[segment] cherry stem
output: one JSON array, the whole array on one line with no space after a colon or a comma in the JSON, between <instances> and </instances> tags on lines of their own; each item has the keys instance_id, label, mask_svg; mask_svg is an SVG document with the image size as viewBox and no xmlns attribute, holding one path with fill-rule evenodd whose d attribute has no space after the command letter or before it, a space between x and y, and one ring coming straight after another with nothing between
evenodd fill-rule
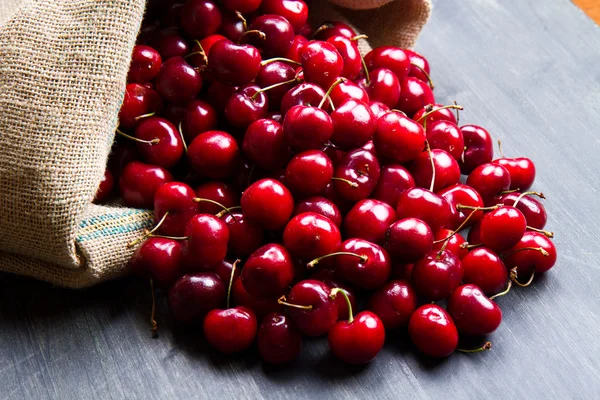
<instances>
[{"instance_id":1,"label":"cherry stem","mask_svg":"<svg viewBox=\"0 0 600 400\"><path fill-rule=\"evenodd\" d=\"M492 343L488 341L484 345L479 348L473 349L462 349L458 348L457 351L464 353L476 353L484 351L489 350L492 348Z\"/></svg>"},{"instance_id":2,"label":"cherry stem","mask_svg":"<svg viewBox=\"0 0 600 400\"><path fill-rule=\"evenodd\" d=\"M282 296L277 300L278 304L285 305L289 307L291 307L306 310L312 310L313 306L311 305L306 306L302 305L288 303L285 296L286 295Z\"/></svg>"},{"instance_id":3,"label":"cherry stem","mask_svg":"<svg viewBox=\"0 0 600 400\"><path fill-rule=\"evenodd\" d=\"M325 102L329 97L333 89L340 84L346 82L347 80L346 78L340 77L331 85L321 100L317 108L322 108Z\"/></svg>"},{"instance_id":4,"label":"cherry stem","mask_svg":"<svg viewBox=\"0 0 600 400\"><path fill-rule=\"evenodd\" d=\"M138 122L141 118L142 119L154 116L155 114L155 112L151 112L151 113L140 115L134 118L134 121Z\"/></svg>"},{"instance_id":5,"label":"cherry stem","mask_svg":"<svg viewBox=\"0 0 600 400\"><path fill-rule=\"evenodd\" d=\"M136 239L133 241L127 244L126 248L130 248L145 240L156 232L164 222L168 216L169 212L167 211L156 225L149 231L146 230L141 238Z\"/></svg>"},{"instance_id":6,"label":"cherry stem","mask_svg":"<svg viewBox=\"0 0 600 400\"><path fill-rule=\"evenodd\" d=\"M421 116L416 122L419 122L424 119L431 114L440 110L447 109L454 109L461 110L465 109L462 106L455 104L451 105L445 105L437 108L432 106L432 109Z\"/></svg>"},{"instance_id":7,"label":"cherry stem","mask_svg":"<svg viewBox=\"0 0 600 400\"><path fill-rule=\"evenodd\" d=\"M251 34L257 34L261 40L266 40L266 35L264 32L257 30L248 30L246 31L240 35L240 37L238 41L238 44L241 43L241 39L245 36Z\"/></svg>"},{"instance_id":8,"label":"cherry stem","mask_svg":"<svg viewBox=\"0 0 600 400\"><path fill-rule=\"evenodd\" d=\"M229 210L229 209L222 204L214 200L209 199L205 198L199 198L197 197L192 200L197 203L205 202L213 204L218 206L222 208L225 212L229 213L235 222L237 223L237 221L235 217Z\"/></svg>"},{"instance_id":9,"label":"cherry stem","mask_svg":"<svg viewBox=\"0 0 600 400\"><path fill-rule=\"evenodd\" d=\"M515 267L511 269L510 274L510 281L521 287L526 287L530 285L531 285L535 275L535 271L533 271L529 279L526 283L521 283L518 281L517 268L518 267Z\"/></svg>"},{"instance_id":10,"label":"cherry stem","mask_svg":"<svg viewBox=\"0 0 600 400\"><path fill-rule=\"evenodd\" d=\"M151 295L151 314L150 319L152 338L157 338L158 336L158 326L157 322L155 318L156 306L155 292L153 279L150 279Z\"/></svg>"},{"instance_id":11,"label":"cherry stem","mask_svg":"<svg viewBox=\"0 0 600 400\"><path fill-rule=\"evenodd\" d=\"M330 96L329 99L330 106L333 112L334 111L336 110L336 109L334 104Z\"/></svg>"},{"instance_id":12,"label":"cherry stem","mask_svg":"<svg viewBox=\"0 0 600 400\"><path fill-rule=\"evenodd\" d=\"M350 186L355 188L359 186L358 184L349 180L342 178L337 177L333 177L330 179L348 183L346 184L350 185Z\"/></svg>"},{"instance_id":13,"label":"cherry stem","mask_svg":"<svg viewBox=\"0 0 600 400\"><path fill-rule=\"evenodd\" d=\"M361 35L358 35L350 39L352 41L358 41L360 39L368 39L368 35L364 34L359 34Z\"/></svg>"},{"instance_id":14,"label":"cherry stem","mask_svg":"<svg viewBox=\"0 0 600 400\"><path fill-rule=\"evenodd\" d=\"M332 28L333 26L331 23L325 22L316 29L313 33L312 38L316 37L320 32L326 29Z\"/></svg>"},{"instance_id":15,"label":"cherry stem","mask_svg":"<svg viewBox=\"0 0 600 400\"><path fill-rule=\"evenodd\" d=\"M249 98L253 101L254 101L259 94L278 87L298 82L298 78L294 76L294 78L290 80L277 83L258 90Z\"/></svg>"},{"instance_id":16,"label":"cherry stem","mask_svg":"<svg viewBox=\"0 0 600 400\"><path fill-rule=\"evenodd\" d=\"M465 160L465 153L467 149L466 145L463 149L463 152L461 154L461 160L464 164Z\"/></svg>"},{"instance_id":17,"label":"cherry stem","mask_svg":"<svg viewBox=\"0 0 600 400\"><path fill-rule=\"evenodd\" d=\"M240 19L243 25L243 29L245 32L248 28L247 24L247 20L244 17L241 12L237 11L235 11L235 13L238 19Z\"/></svg>"},{"instance_id":18,"label":"cherry stem","mask_svg":"<svg viewBox=\"0 0 600 400\"><path fill-rule=\"evenodd\" d=\"M202 56L202 62L204 66L208 64L208 60L207 55L201 44L199 40L194 40L194 43L198 46L199 50L200 51L193 52L185 56L184 59L186 59L195 55L199 55Z\"/></svg>"},{"instance_id":19,"label":"cherry stem","mask_svg":"<svg viewBox=\"0 0 600 400\"><path fill-rule=\"evenodd\" d=\"M224 217L222 216L225 214L230 214L231 216L231 211L241 209L241 206L234 206L225 209L214 215L218 218Z\"/></svg>"},{"instance_id":20,"label":"cherry stem","mask_svg":"<svg viewBox=\"0 0 600 400\"><path fill-rule=\"evenodd\" d=\"M443 242L448 241L462 229L476 212L480 210L472 210L472 211L465 219L452 233L452 234L447 237L443 239L437 240L433 242L435 244Z\"/></svg>"},{"instance_id":21,"label":"cherry stem","mask_svg":"<svg viewBox=\"0 0 600 400\"><path fill-rule=\"evenodd\" d=\"M503 291L494 295L489 297L490 300L493 300L498 297L508 294L512 287L512 280L509 280L507 286L507 288Z\"/></svg>"},{"instance_id":22,"label":"cherry stem","mask_svg":"<svg viewBox=\"0 0 600 400\"><path fill-rule=\"evenodd\" d=\"M436 172L435 165L432 154L429 142L425 139L426 149L428 153L429 160L431 164L432 172L432 176L429 191L433 192L435 182Z\"/></svg>"},{"instance_id":23,"label":"cherry stem","mask_svg":"<svg viewBox=\"0 0 600 400\"><path fill-rule=\"evenodd\" d=\"M514 189L510 190L507 190L499 192L498 195L503 195L512 193L519 192L519 189Z\"/></svg>"},{"instance_id":24,"label":"cherry stem","mask_svg":"<svg viewBox=\"0 0 600 400\"><path fill-rule=\"evenodd\" d=\"M401 110L397 109L392 109L389 111L399 113L408 118L407 114Z\"/></svg>"},{"instance_id":25,"label":"cherry stem","mask_svg":"<svg viewBox=\"0 0 600 400\"><path fill-rule=\"evenodd\" d=\"M529 250L536 251L540 252L543 256L547 257L549 254L546 250L541 247L525 247L513 250L512 250L502 254L502 258L504 258L508 256L521 251L525 251Z\"/></svg>"},{"instance_id":26,"label":"cherry stem","mask_svg":"<svg viewBox=\"0 0 600 400\"><path fill-rule=\"evenodd\" d=\"M178 126L178 130L181 138L185 153L187 154L188 152L188 147L185 140L182 130L182 122L181 120Z\"/></svg>"},{"instance_id":27,"label":"cherry stem","mask_svg":"<svg viewBox=\"0 0 600 400\"><path fill-rule=\"evenodd\" d=\"M543 199L546 199L545 195L543 193L539 192L529 191L530 192L525 192L520 195L515 201L513 204L513 207L516 207L520 200L527 195L534 195Z\"/></svg>"},{"instance_id":28,"label":"cherry stem","mask_svg":"<svg viewBox=\"0 0 600 400\"><path fill-rule=\"evenodd\" d=\"M481 247L484 245L482 244L470 244L467 242L463 243L459 246L463 249L471 249Z\"/></svg>"},{"instance_id":29,"label":"cherry stem","mask_svg":"<svg viewBox=\"0 0 600 400\"><path fill-rule=\"evenodd\" d=\"M329 297L333 300L335 300L337 296L337 295L341 293L345 300L347 304L349 317L348 318L348 323L351 324L354 320L352 305L347 292L343 289L338 287L339 288L333 288L330 293Z\"/></svg>"},{"instance_id":30,"label":"cherry stem","mask_svg":"<svg viewBox=\"0 0 600 400\"><path fill-rule=\"evenodd\" d=\"M471 206L467 205L457 204L456 208L457 210L464 209L479 211L491 211L503 206L502 204L498 204L493 206L487 207L481 207Z\"/></svg>"},{"instance_id":31,"label":"cherry stem","mask_svg":"<svg viewBox=\"0 0 600 400\"><path fill-rule=\"evenodd\" d=\"M500 155L502 158L506 158L505 157L503 153L502 147L502 143L500 139L498 139L497 142L498 147Z\"/></svg>"},{"instance_id":32,"label":"cherry stem","mask_svg":"<svg viewBox=\"0 0 600 400\"><path fill-rule=\"evenodd\" d=\"M429 85L432 90L435 88L434 84L428 72L422 67L414 63L411 63L411 66L413 66L419 69L426 77Z\"/></svg>"},{"instance_id":33,"label":"cherry stem","mask_svg":"<svg viewBox=\"0 0 600 400\"><path fill-rule=\"evenodd\" d=\"M155 138L151 140L143 140L127 134L123 132L118 129L116 129L116 133L128 139L141 143L151 145L159 144L160 140L159 138Z\"/></svg>"},{"instance_id":34,"label":"cherry stem","mask_svg":"<svg viewBox=\"0 0 600 400\"><path fill-rule=\"evenodd\" d=\"M548 231L536 228L530 226L526 226L526 230L527 229L531 231L537 232L542 234L549 238L554 238L554 232L550 231Z\"/></svg>"},{"instance_id":35,"label":"cherry stem","mask_svg":"<svg viewBox=\"0 0 600 400\"><path fill-rule=\"evenodd\" d=\"M461 110L457 108L456 110L455 108L456 112L456 117L457 123L456 123L458 126L459 122L459 110ZM454 105L458 105L456 100L453 100ZM463 157L463 161L464 163L464 159ZM466 150L466 147L465 148Z\"/></svg>"},{"instance_id":36,"label":"cherry stem","mask_svg":"<svg viewBox=\"0 0 600 400\"><path fill-rule=\"evenodd\" d=\"M366 263L368 261L368 257L365 255L361 255L356 253L341 251L340 252L336 252L325 255L317 258L309 262L307 265L308 268L312 268L322 260L331 257L341 255L353 256L358 258L360 259L362 263Z\"/></svg>"},{"instance_id":37,"label":"cherry stem","mask_svg":"<svg viewBox=\"0 0 600 400\"><path fill-rule=\"evenodd\" d=\"M367 86L370 86L371 83L370 74L364 58L362 54L362 53L359 52L359 58L360 56L361 63L365 76L365 82Z\"/></svg>"},{"instance_id":38,"label":"cherry stem","mask_svg":"<svg viewBox=\"0 0 600 400\"><path fill-rule=\"evenodd\" d=\"M279 61L282 62L286 62L295 65L299 66L303 65L301 63L287 58L281 57L276 57L270 59L264 60L259 64L262 66L264 66L273 62Z\"/></svg>"},{"instance_id":39,"label":"cherry stem","mask_svg":"<svg viewBox=\"0 0 600 400\"><path fill-rule=\"evenodd\" d=\"M149 237L162 238L166 239L175 240L188 240L189 238L189 236L185 236L181 237L174 236L158 235L151 234L147 236Z\"/></svg>"},{"instance_id":40,"label":"cherry stem","mask_svg":"<svg viewBox=\"0 0 600 400\"><path fill-rule=\"evenodd\" d=\"M230 307L230 300L232 287L234 279L235 272L238 264L242 260L238 259L233 263L229 282L228 287L226 305L227 309L231 308Z\"/></svg>"}]
</instances>

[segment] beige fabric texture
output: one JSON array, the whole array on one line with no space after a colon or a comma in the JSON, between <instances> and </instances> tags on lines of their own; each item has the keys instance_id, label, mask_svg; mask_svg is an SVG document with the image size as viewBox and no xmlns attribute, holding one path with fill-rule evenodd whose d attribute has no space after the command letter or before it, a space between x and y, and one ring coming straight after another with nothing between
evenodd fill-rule
<instances>
[{"instance_id":1,"label":"beige fabric texture","mask_svg":"<svg viewBox=\"0 0 600 400\"><path fill-rule=\"evenodd\" d=\"M126 245L143 234L143 230L152 224L152 212L122 207L99 206L91 203L103 174L117 124L117 117L125 86L130 57L144 12L144 0L0 0L0 270L41 279L60 286L82 288L122 275L133 250ZM429 0L397 0L385 5L390 0L331 0L338 5L362 10L354 11L314 1L313 16L321 21L335 19L349 20L358 31L368 34L370 43L376 46L384 44L412 47L420 30L429 17L431 6ZM367 49L365 41L360 47Z\"/></svg>"}]
</instances>

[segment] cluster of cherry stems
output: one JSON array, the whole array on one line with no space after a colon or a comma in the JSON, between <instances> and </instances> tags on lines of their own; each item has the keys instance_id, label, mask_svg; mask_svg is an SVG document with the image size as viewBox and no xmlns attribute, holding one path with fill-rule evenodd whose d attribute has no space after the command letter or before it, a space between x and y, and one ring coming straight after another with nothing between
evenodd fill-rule
<instances>
[{"instance_id":1,"label":"cluster of cherry stems","mask_svg":"<svg viewBox=\"0 0 600 400\"><path fill-rule=\"evenodd\" d=\"M493 158L493 142L487 130L475 125L458 126L458 105L443 106L435 103L427 60L415 52L391 46L375 48L362 58L357 43L364 38L341 22L328 22L313 30L307 23L308 6L303 0L189 0L185 3L151 2L132 58L117 137L96 202L109 200L117 179L122 204L140 208L153 208L157 225L147 233L130 261L131 269L165 291L173 318L184 323L202 323L207 342L224 353L240 352L256 342L262 359L270 363L291 362L299 353L303 336L327 335L332 353L347 363L366 363L373 359L383 346L386 333L405 328L419 352L442 358L456 351L459 337L480 337L495 331L503 315L493 299L552 267L557 259L551 232L544 231L546 213L535 192L527 192L535 178L535 166L529 158ZM470 226L467 241L459 231ZM366 309L357 314L358 303Z\"/></svg>"}]
</instances>

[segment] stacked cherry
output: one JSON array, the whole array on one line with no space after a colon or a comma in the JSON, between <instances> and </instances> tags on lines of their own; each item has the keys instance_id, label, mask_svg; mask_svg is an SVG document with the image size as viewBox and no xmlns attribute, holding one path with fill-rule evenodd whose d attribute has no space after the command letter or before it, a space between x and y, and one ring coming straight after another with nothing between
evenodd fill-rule
<instances>
[{"instance_id":1,"label":"stacked cherry","mask_svg":"<svg viewBox=\"0 0 600 400\"><path fill-rule=\"evenodd\" d=\"M270 363L289 362L300 353L302 337L328 335L331 353L348 363L366 363L373 359L383 346L386 332L405 329L420 352L440 358L455 352L460 337L484 337L498 328L503 315L493 298L553 267L557 252L545 228L546 213L537 192L528 192L535 178L535 166L529 158L493 158L493 140L484 128L473 125L458 126L458 105L436 105L427 60L415 52L391 46L375 48L362 59L357 42L365 38L341 22L328 22L313 30L307 23L308 6L301 0L189 0L184 3L159 1L150 5L133 56L120 117L118 136L96 201L104 201L111 195L113 179L119 182L121 202L128 206L154 209L155 223L131 258L131 268L166 293L173 318L183 323L202 323L207 342L224 353L240 352L256 342L262 359ZM471 227L467 238L459 231Z\"/></svg>"}]
</instances>

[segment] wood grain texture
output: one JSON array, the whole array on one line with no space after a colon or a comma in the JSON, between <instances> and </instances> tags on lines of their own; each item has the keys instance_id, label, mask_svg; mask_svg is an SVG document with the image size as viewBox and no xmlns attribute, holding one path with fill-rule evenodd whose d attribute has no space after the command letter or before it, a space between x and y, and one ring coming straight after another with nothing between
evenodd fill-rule
<instances>
[{"instance_id":1,"label":"wood grain texture","mask_svg":"<svg viewBox=\"0 0 600 400\"><path fill-rule=\"evenodd\" d=\"M481 124L502 141L506 155L527 155L537 163L538 175L535 188L546 193L550 229L555 230L559 256L557 266L528 289L515 290L498 301L504 312L504 323L490 338L495 346L490 352L474 355L457 354L440 362L418 356L403 334L392 334L378 360L363 368L348 367L330 358L325 339L307 340L301 358L290 366L274 368L261 364L254 350L241 357L225 358L209 350L198 332L172 326L162 300L158 316L163 328L159 340L149 338L148 323L149 297L147 285L129 278L80 292L57 289L22 278L0 274L0 399L186 399L201 398L336 399L372 398L415 399L461 398L600 399L600 259L598 203L600 182L600 135L600 29L568 0L440 0L435 2L432 20L425 29L416 49L430 58L438 101L446 104L455 98L466 107L460 122Z\"/></svg>"},{"instance_id":2,"label":"wood grain texture","mask_svg":"<svg viewBox=\"0 0 600 400\"><path fill-rule=\"evenodd\" d=\"M577 5L591 17L595 22L600 24L600 2L597 0L572 0Z\"/></svg>"}]
</instances>

